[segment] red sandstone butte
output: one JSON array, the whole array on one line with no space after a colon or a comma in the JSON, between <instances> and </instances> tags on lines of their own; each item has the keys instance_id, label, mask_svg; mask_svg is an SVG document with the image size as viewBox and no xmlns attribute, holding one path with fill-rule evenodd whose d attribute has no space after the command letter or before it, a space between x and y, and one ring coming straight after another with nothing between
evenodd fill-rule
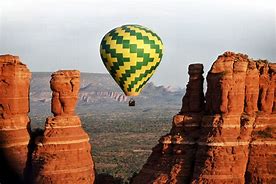
<instances>
[{"instance_id":1,"label":"red sandstone butte","mask_svg":"<svg viewBox=\"0 0 276 184\"><path fill-rule=\"evenodd\" d=\"M32 167L33 183L47 184L49 183L56 184L76 183L81 184L94 183L94 164L90 153L91 147L89 143L89 137L82 128L80 118L74 113L80 85L80 72L75 70L61 70L52 74L52 78L50 82L51 88L53 92L52 97L52 111L55 117L48 117L45 124L45 129L43 135L36 138L36 147L32 155Z\"/></svg>"},{"instance_id":2,"label":"red sandstone butte","mask_svg":"<svg viewBox=\"0 0 276 184\"><path fill-rule=\"evenodd\" d=\"M276 113L276 64L268 62L264 60L254 60L243 54L236 54L232 52L225 52L223 55L219 56L212 66L207 76L207 90L204 102L203 93L203 82L201 65L190 65L189 70L190 77L180 113L174 116L172 126L170 133L162 137L138 175L132 179L134 184L147 183L204 183L208 184L227 183L254 183L276 183L275 135Z\"/></svg>"},{"instance_id":3,"label":"red sandstone butte","mask_svg":"<svg viewBox=\"0 0 276 184\"><path fill-rule=\"evenodd\" d=\"M0 179L5 182L22 182L27 160L28 146L30 137L28 132L29 130L29 125L30 121L28 116L29 108L29 94L30 82L31 74L28 68L24 64L20 62L19 57L10 55L2 55L0 58Z\"/></svg>"}]
</instances>

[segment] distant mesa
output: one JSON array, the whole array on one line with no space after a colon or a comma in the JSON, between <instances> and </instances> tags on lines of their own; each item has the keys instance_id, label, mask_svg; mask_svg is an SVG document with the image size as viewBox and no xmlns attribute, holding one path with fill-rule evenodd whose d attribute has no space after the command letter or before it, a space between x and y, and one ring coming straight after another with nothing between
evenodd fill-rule
<instances>
[{"instance_id":1,"label":"distant mesa","mask_svg":"<svg viewBox=\"0 0 276 184\"><path fill-rule=\"evenodd\" d=\"M78 98L77 110L83 109L88 106L91 108L95 108L99 105L105 105L111 108L115 108L119 105L126 105L130 98L126 96L120 88L116 84L112 78L108 74L86 73L81 73L80 88ZM157 86L151 82L145 85L145 87L141 93L141 95L135 98L138 104L137 105L142 107L155 104L156 102L160 104L168 103L173 104L180 105L180 100L183 93L183 89L179 88L170 87L162 86ZM31 114L37 114L45 112L49 113L49 107L51 100L51 91L48 85L51 75L51 73L44 73L34 72L32 74L30 100L31 107L39 107L43 110L38 111L38 110L31 112Z\"/></svg>"},{"instance_id":2,"label":"distant mesa","mask_svg":"<svg viewBox=\"0 0 276 184\"><path fill-rule=\"evenodd\" d=\"M100 84L98 83L94 84L94 83L86 83L89 81L85 81L82 83L85 87L81 87L79 93L79 99L78 103L85 104L93 104L101 100L106 99L105 101L108 102L119 102L123 103L128 101L130 97L128 97L114 85L110 85L109 89L100 89ZM51 101L51 94L49 90L45 88L48 91L43 91L44 89L38 88L36 88L37 83L41 82L44 83L43 78L37 74L37 76L33 77L32 81L33 79L34 86L31 87L31 102L39 102L46 103ZM183 89L175 87L169 86L157 86L151 82L146 85L145 92L142 93L143 97L140 98L142 98L146 96L148 94L152 93L152 90L157 90L168 94L173 93L178 94L183 92ZM91 80L93 80L94 75L98 74L94 74L90 73ZM107 75L109 74L104 74Z\"/></svg>"}]
</instances>

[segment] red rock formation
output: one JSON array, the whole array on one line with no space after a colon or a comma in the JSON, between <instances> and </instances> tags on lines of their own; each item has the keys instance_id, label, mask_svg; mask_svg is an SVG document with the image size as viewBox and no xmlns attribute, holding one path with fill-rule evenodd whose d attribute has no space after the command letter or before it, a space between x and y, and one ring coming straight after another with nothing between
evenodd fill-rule
<instances>
[{"instance_id":1,"label":"red rock formation","mask_svg":"<svg viewBox=\"0 0 276 184\"><path fill-rule=\"evenodd\" d=\"M269 62L260 60L258 61L257 62L257 66L260 73L259 92L259 99L258 103L260 111L264 112L265 113L271 113L273 108L274 97L275 87L275 64L270 64L270 68L268 63ZM273 67L274 65L274 69Z\"/></svg>"},{"instance_id":2,"label":"red rock formation","mask_svg":"<svg viewBox=\"0 0 276 184\"><path fill-rule=\"evenodd\" d=\"M80 83L79 79L80 77L80 73L76 71L58 71L53 74L50 83L51 88L53 92L52 95L52 101L51 106L52 112L55 116L70 115L74 116L75 114L75 107L77 103L79 89L80 87Z\"/></svg>"},{"instance_id":3,"label":"red rock formation","mask_svg":"<svg viewBox=\"0 0 276 184\"><path fill-rule=\"evenodd\" d=\"M276 85L276 64L260 60L256 61L250 59L245 55L226 52L215 61L207 77L208 86L206 94L206 101L205 110L203 110L204 104L202 94L203 84L201 76L202 72L190 72L194 67L193 65L189 67L190 80L187 86L187 91L183 99L183 105L180 113L173 118L173 125L169 134L161 138L158 145L153 150L153 152L139 174L133 179L134 183L251 183L275 183L276 179L275 161L275 133L276 113L275 109L276 91L275 89Z\"/></svg>"},{"instance_id":4,"label":"red rock formation","mask_svg":"<svg viewBox=\"0 0 276 184\"><path fill-rule=\"evenodd\" d=\"M203 73L203 65L201 64L192 64L188 66L190 67L189 68L188 72L190 76L189 79L189 81L186 87L186 92L182 100L182 107L181 111L182 113L189 112L200 112L203 110L204 106L204 100L203 85L204 79L202 75Z\"/></svg>"},{"instance_id":5,"label":"red rock formation","mask_svg":"<svg viewBox=\"0 0 276 184\"><path fill-rule=\"evenodd\" d=\"M215 61L211 69L208 74L207 79L207 84L208 84L206 96L206 111L212 114L220 113L231 114L240 114L243 112L244 106L243 102L245 97L245 82L246 74L248 63L248 56L240 54L234 54L230 52L226 52Z\"/></svg>"},{"instance_id":6,"label":"red rock formation","mask_svg":"<svg viewBox=\"0 0 276 184\"><path fill-rule=\"evenodd\" d=\"M24 170L26 166L27 157L29 140L30 137L28 132L29 130L29 125L30 121L28 116L29 108L29 90L31 74L29 70L25 65L20 62L19 57L10 55L2 55L0 58L0 181L15 183L21 182L23 180Z\"/></svg>"},{"instance_id":7,"label":"red rock formation","mask_svg":"<svg viewBox=\"0 0 276 184\"><path fill-rule=\"evenodd\" d=\"M77 95L78 97L80 75L79 71L71 70L73 71L60 71L53 73L50 84L53 92L52 97L52 110L54 117L47 118L43 135L36 138L36 147L32 155L33 179L35 183L57 183L55 184L64 183L94 183L94 164L90 152L91 147L89 143L89 138L88 136L81 127L81 122L78 116L74 112L77 101Z\"/></svg>"},{"instance_id":8,"label":"red rock formation","mask_svg":"<svg viewBox=\"0 0 276 184\"><path fill-rule=\"evenodd\" d=\"M245 107L244 111L248 114L253 115L258 111L258 105L257 105L259 93L259 70L257 69L256 62L251 60L248 61L247 75L246 73L245 86Z\"/></svg>"},{"instance_id":9,"label":"red rock formation","mask_svg":"<svg viewBox=\"0 0 276 184\"><path fill-rule=\"evenodd\" d=\"M187 86L186 93L183 98L183 105L180 114L174 116L170 133L164 136L159 140L159 144L153 148L153 152L140 172L137 177L134 178L133 182L134 184L147 183L189 183L193 174L193 168L196 151L196 141L198 137L199 124L202 117L202 111L204 108L203 81L203 64L194 64L189 66L189 76L190 74L189 82Z\"/></svg>"},{"instance_id":10,"label":"red rock formation","mask_svg":"<svg viewBox=\"0 0 276 184\"><path fill-rule=\"evenodd\" d=\"M275 127L276 119L275 103L276 97L276 63L269 64L265 61L258 61L257 66L260 72L260 83L259 98L258 103L259 111L256 117L255 121L253 125L254 129L253 129L251 141L249 147L249 157L247 165L246 178L247 183L276 183L276 157L275 159L276 145L275 143L276 137Z\"/></svg>"},{"instance_id":11,"label":"red rock formation","mask_svg":"<svg viewBox=\"0 0 276 184\"><path fill-rule=\"evenodd\" d=\"M197 143L198 145L193 176L192 183L196 183L200 182L207 183L219 183L223 182L228 183L244 183L244 175L246 168L248 152L249 137L241 135L241 115L244 111L244 106L246 86L246 80L247 68L249 61L248 57L245 55L226 52L215 61L208 74L207 78L208 86L206 96L206 111L210 113L210 115L205 115L201 122L200 137ZM247 125L252 127L253 123L249 117Z\"/></svg>"}]
</instances>

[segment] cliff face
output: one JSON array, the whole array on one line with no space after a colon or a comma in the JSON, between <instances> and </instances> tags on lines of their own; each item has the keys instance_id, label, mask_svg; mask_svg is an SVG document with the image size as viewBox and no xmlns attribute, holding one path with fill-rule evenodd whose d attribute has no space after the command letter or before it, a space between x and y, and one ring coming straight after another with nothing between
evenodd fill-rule
<instances>
[{"instance_id":1,"label":"cliff face","mask_svg":"<svg viewBox=\"0 0 276 184\"><path fill-rule=\"evenodd\" d=\"M36 138L36 147L32 155L32 174L34 183L93 183L95 178L94 173L94 164L91 157L90 151L91 149L88 136L81 127L81 122L79 118L75 113L75 108L77 101L80 84L80 73L77 71L59 71L52 74L52 78L50 82L52 91L52 108L53 117L48 117L45 124L45 129L43 135Z\"/></svg>"},{"instance_id":2,"label":"cliff face","mask_svg":"<svg viewBox=\"0 0 276 184\"><path fill-rule=\"evenodd\" d=\"M4 182L17 183L23 181L24 177L24 171L26 166L28 150L29 138L30 140L29 131L29 127L30 121L28 116L29 108L29 90L31 74L29 70L25 65L21 63L18 57L9 55L0 56L0 181Z\"/></svg>"},{"instance_id":3,"label":"cliff face","mask_svg":"<svg viewBox=\"0 0 276 184\"><path fill-rule=\"evenodd\" d=\"M207 75L207 91L204 100L203 89L203 66L199 64L189 65L189 72L190 77L186 92L183 98L183 105L180 113L173 118L172 127L170 133L162 137L141 171L134 179L134 183L272 183L276 181L275 160L275 135L276 109L275 105L276 95L276 64L260 60L255 61L249 58L245 55L226 52L216 60Z\"/></svg>"}]
</instances>

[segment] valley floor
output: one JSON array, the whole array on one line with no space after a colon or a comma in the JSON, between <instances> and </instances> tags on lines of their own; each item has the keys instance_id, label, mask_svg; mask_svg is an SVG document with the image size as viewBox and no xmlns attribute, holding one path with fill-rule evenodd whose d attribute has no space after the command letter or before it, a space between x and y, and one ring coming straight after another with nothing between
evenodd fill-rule
<instances>
[{"instance_id":1,"label":"valley floor","mask_svg":"<svg viewBox=\"0 0 276 184\"><path fill-rule=\"evenodd\" d=\"M172 116L180 110L176 107L164 108L141 108L137 107L131 108L127 108L108 111L91 110L92 114L86 112L80 115L83 127L89 135L91 140L90 140L92 147L92 153L97 174L108 174L122 181L126 181L141 169L144 164L151 153L151 149L156 145L160 136L167 134L171 127ZM32 116L32 128L39 127L43 127L46 117L36 116Z\"/></svg>"}]
</instances>

